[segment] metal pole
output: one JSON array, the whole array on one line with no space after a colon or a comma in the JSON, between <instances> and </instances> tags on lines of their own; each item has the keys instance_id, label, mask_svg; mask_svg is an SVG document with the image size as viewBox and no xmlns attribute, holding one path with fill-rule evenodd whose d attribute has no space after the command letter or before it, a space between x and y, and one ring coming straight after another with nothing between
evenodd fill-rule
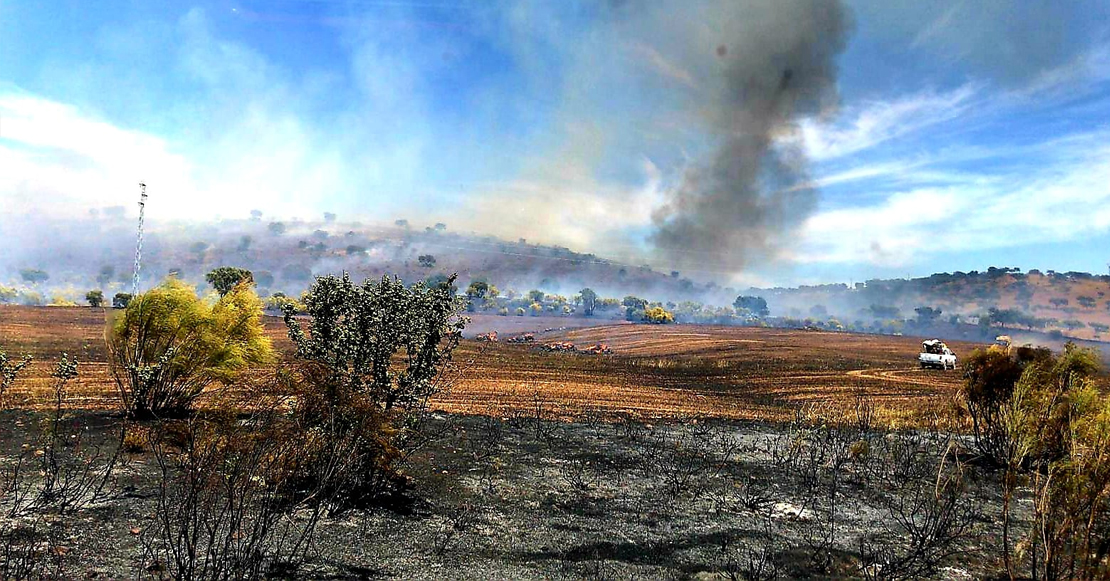
<instances>
[{"instance_id":1,"label":"metal pole","mask_svg":"<svg viewBox=\"0 0 1110 581\"><path fill-rule=\"evenodd\" d=\"M141 182L139 184L141 194L139 204L140 209L138 227L137 242L132 285L132 298L136 297L138 293L139 278L141 266L141 256L143 237L143 228L145 205L147 195L145 191L146 187L145 183Z\"/></svg>"}]
</instances>

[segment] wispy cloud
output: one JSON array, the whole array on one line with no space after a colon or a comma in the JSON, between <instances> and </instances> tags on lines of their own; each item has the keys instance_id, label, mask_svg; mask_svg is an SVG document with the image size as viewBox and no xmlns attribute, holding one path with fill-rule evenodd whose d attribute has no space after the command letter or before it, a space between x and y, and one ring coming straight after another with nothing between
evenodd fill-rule
<instances>
[{"instance_id":1,"label":"wispy cloud","mask_svg":"<svg viewBox=\"0 0 1110 581\"><path fill-rule=\"evenodd\" d=\"M1110 222L1110 155L1110 131L1099 130L1056 142L1055 148L1036 159L1039 167L1023 167L1000 174L971 175L961 183L944 187L912 189L889 195L879 203L831 210L812 216L803 229L803 248L796 257L799 262L870 263L885 266L899 266L916 263L929 256L947 252L977 251L1051 242L1064 242L1106 232Z\"/></svg>"},{"instance_id":2,"label":"wispy cloud","mask_svg":"<svg viewBox=\"0 0 1110 581\"><path fill-rule=\"evenodd\" d=\"M823 124L813 120L806 121L801 128L801 136L804 146L812 158L818 161L829 160L857 153L888 141L953 119L967 112L981 88L970 83L953 90L945 92L925 92L889 101L869 101L852 107L842 112L840 116L843 121L831 124Z\"/></svg>"}]
</instances>

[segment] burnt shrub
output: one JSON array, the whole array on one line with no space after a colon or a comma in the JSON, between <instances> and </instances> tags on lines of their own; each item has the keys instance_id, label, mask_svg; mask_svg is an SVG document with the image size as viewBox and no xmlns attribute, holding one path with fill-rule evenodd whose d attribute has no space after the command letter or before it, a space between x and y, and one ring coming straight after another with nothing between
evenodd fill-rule
<instances>
[{"instance_id":1,"label":"burnt shrub","mask_svg":"<svg viewBox=\"0 0 1110 581\"><path fill-rule=\"evenodd\" d=\"M972 423L976 448L985 458L998 465L1005 464L1011 439L1004 422L1005 410L1011 399L1014 387L1028 366L1033 362L1044 361L1052 356L1049 350L1024 347L1016 348L993 346L987 349L980 349L973 352L965 365L965 382L959 394L966 404Z\"/></svg>"}]
</instances>

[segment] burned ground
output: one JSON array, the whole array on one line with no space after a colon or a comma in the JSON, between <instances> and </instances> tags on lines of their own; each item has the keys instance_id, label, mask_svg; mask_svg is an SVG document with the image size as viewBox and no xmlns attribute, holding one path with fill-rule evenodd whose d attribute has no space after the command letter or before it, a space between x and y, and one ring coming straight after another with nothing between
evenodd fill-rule
<instances>
[{"instance_id":1,"label":"burned ground","mask_svg":"<svg viewBox=\"0 0 1110 581\"><path fill-rule=\"evenodd\" d=\"M544 352L534 344L464 342L456 352L455 385L434 399L432 416L423 429L429 441L401 467L411 484L403 500L322 520L309 559L296 570L278 573L309 578L766 578L868 576L876 578L981 577L998 570L997 474L974 464L967 441L943 421L960 380L958 374L919 370L913 365L919 342L910 338L736 327L612 325L540 333L536 342L608 343L615 355ZM50 384L49 363L65 352L82 358L81 372L69 390L67 425L85 434L83 446L117 447L122 419L114 411L114 392L103 351L104 311L96 309L0 308L0 336L8 354L32 353L39 361L11 389L26 407L5 412L4 454L35 463ZM149 557L161 475L153 451L129 444L102 495L57 521L39 543L62 576L107 578L157 576L162 569ZM266 329L280 351L290 350L281 321L268 317ZM972 346L953 344L962 355Z\"/></svg>"},{"instance_id":2,"label":"burned ground","mask_svg":"<svg viewBox=\"0 0 1110 581\"><path fill-rule=\"evenodd\" d=\"M499 417L436 413L426 427L438 436L404 466L413 483L406 503L323 520L316 544L296 575L306 578L629 578L684 579L703 574L757 578L811 576L858 576L866 569L922 567L922 575L946 578L981 577L995 567L997 495L991 492L990 474L962 461L960 441L934 431L892 433L845 425L832 431L804 419L786 424L693 420L649 424L591 413L580 422L551 421L542 401L536 411ZM66 576L108 578L155 576L158 568L143 551L151 536L158 493L158 468L151 453L127 453L103 498L76 513L50 541L60 569ZM936 488L938 479L959 473L962 494L947 513L937 516L935 504L917 502ZM117 417L84 412L70 419L87 425L98 441L111 442ZM912 559L915 543L942 544L941 556L934 564ZM35 426L34 414L10 411L4 421L18 432ZM936 539L907 526L946 518Z\"/></svg>"}]
</instances>

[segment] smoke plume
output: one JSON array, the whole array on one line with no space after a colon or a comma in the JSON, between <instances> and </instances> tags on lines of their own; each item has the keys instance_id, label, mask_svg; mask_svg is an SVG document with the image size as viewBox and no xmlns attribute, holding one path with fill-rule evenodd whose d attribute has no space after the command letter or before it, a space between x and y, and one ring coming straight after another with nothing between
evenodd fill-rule
<instances>
[{"instance_id":1,"label":"smoke plume","mask_svg":"<svg viewBox=\"0 0 1110 581\"><path fill-rule=\"evenodd\" d=\"M722 34L713 56L717 59L722 82L712 85L717 92L706 99L702 122L718 144L706 160L694 162L675 186L665 192L665 202L652 214L655 228L650 238L660 253L677 263L705 262L738 270L754 259L772 259L786 247L793 232L814 208L817 192L807 185L807 160L797 140L790 139L802 118L827 115L837 106L836 58L844 49L850 24L849 14L838 0L743 1L729 11L718 33Z\"/></svg>"}]
</instances>

